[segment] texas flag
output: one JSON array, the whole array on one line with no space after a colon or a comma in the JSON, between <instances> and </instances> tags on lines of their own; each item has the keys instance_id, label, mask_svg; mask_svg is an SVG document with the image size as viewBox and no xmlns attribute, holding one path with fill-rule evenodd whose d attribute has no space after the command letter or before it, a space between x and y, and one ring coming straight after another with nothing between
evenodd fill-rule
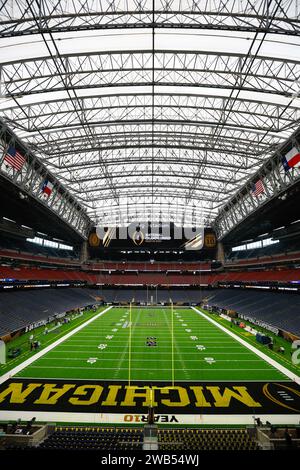
<instances>
[{"instance_id":1,"label":"texas flag","mask_svg":"<svg viewBox=\"0 0 300 470\"><path fill-rule=\"evenodd\" d=\"M42 186L42 191L48 198L51 194L53 189L53 185L49 180L45 180Z\"/></svg>"},{"instance_id":2,"label":"texas flag","mask_svg":"<svg viewBox=\"0 0 300 470\"><path fill-rule=\"evenodd\" d=\"M300 154L299 150L295 147L294 147L283 157L282 161L285 171L289 171L292 168L300 164Z\"/></svg>"}]
</instances>

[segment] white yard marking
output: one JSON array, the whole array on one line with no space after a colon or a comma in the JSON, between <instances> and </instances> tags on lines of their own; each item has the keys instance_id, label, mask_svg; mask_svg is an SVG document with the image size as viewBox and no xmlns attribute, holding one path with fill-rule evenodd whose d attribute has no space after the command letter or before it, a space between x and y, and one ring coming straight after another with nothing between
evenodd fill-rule
<instances>
[{"instance_id":1,"label":"white yard marking","mask_svg":"<svg viewBox=\"0 0 300 470\"><path fill-rule=\"evenodd\" d=\"M114 376L114 380L117 377L121 369L120 366L124 361L125 360L129 350L129 335L126 331L126 343L125 343L121 357L120 356L120 352L118 352L119 356L118 367L115 368ZM132 327L133 332L135 328L135 325L130 322L128 323L127 324ZM141 313L141 311L139 308L138 313L138 315L137 319L138 321ZM128 356L127 359L128 361Z\"/></svg>"},{"instance_id":2,"label":"white yard marking","mask_svg":"<svg viewBox=\"0 0 300 470\"><path fill-rule=\"evenodd\" d=\"M204 359L208 364L212 364L216 362L214 358L210 357L205 357Z\"/></svg>"},{"instance_id":3,"label":"white yard marking","mask_svg":"<svg viewBox=\"0 0 300 470\"><path fill-rule=\"evenodd\" d=\"M20 364L9 371L0 377L0 384L4 382L43 356L51 350L78 332L97 319L112 308L112 305L97 314L93 317L77 327L73 330L62 337L36 354Z\"/></svg>"},{"instance_id":4,"label":"white yard marking","mask_svg":"<svg viewBox=\"0 0 300 470\"><path fill-rule=\"evenodd\" d=\"M90 358L87 360L87 364L88 363L92 364L97 362L97 358Z\"/></svg>"},{"instance_id":5,"label":"white yard marking","mask_svg":"<svg viewBox=\"0 0 300 470\"><path fill-rule=\"evenodd\" d=\"M247 342L234 333L228 330L228 329L206 315L195 307L191 307L195 312L201 316L221 330L226 333L248 349L255 353L258 356L266 362L298 384L300 384L300 377L285 367L280 364L276 361L259 350L252 345Z\"/></svg>"}]
</instances>

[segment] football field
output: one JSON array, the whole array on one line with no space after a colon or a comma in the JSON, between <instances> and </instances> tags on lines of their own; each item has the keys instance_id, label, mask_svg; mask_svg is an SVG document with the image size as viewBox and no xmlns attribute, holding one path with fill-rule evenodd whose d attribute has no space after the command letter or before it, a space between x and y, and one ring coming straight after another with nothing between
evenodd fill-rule
<instances>
[{"instance_id":1,"label":"football field","mask_svg":"<svg viewBox=\"0 0 300 470\"><path fill-rule=\"evenodd\" d=\"M199 309L170 307L108 307L49 346L17 367L0 382L0 414L7 419L36 416L40 420L60 422L100 422L104 423L145 422L150 407L154 407L157 418L164 422L188 424L208 424L253 423L254 414L272 422L294 423L300 420L300 379L289 370L255 347L255 341L250 344L232 332L230 327L225 328Z\"/></svg>"},{"instance_id":2,"label":"football field","mask_svg":"<svg viewBox=\"0 0 300 470\"><path fill-rule=\"evenodd\" d=\"M33 378L76 379L170 382L175 381L212 381L253 380L287 380L286 376L237 341L191 309L173 309L173 319L171 307L161 308L146 308L132 307L130 323L130 308L115 308L109 311L66 340L19 373L18 376Z\"/></svg>"}]
</instances>

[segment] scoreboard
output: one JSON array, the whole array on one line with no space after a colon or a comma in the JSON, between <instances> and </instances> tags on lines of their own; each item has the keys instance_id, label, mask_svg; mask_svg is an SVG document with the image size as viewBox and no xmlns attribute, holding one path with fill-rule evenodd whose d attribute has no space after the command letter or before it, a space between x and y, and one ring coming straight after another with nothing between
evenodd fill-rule
<instances>
[{"instance_id":1,"label":"scoreboard","mask_svg":"<svg viewBox=\"0 0 300 470\"><path fill-rule=\"evenodd\" d=\"M88 242L91 257L100 258L104 253L113 252L123 254L132 252L137 253L167 253L182 254L192 252L196 255L200 252L208 259L215 259L215 255L217 246L217 241L215 233L213 229L209 227L181 227L177 226L173 223L162 223L141 222L137 223L132 223L123 227L94 227L89 236Z\"/></svg>"}]
</instances>

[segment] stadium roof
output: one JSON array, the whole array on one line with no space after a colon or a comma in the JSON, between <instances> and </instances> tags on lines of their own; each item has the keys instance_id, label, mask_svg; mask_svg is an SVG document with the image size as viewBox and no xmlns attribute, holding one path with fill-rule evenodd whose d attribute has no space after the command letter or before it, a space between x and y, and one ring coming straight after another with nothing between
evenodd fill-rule
<instances>
[{"instance_id":1,"label":"stadium roof","mask_svg":"<svg viewBox=\"0 0 300 470\"><path fill-rule=\"evenodd\" d=\"M299 1L200 0L85 0L2 0L0 7L0 62L1 86L0 115L7 123L88 210L90 217L97 222L131 221L138 218L156 220L172 220L177 223L200 222L211 223L228 200L299 126L300 112L300 42Z\"/></svg>"}]
</instances>

